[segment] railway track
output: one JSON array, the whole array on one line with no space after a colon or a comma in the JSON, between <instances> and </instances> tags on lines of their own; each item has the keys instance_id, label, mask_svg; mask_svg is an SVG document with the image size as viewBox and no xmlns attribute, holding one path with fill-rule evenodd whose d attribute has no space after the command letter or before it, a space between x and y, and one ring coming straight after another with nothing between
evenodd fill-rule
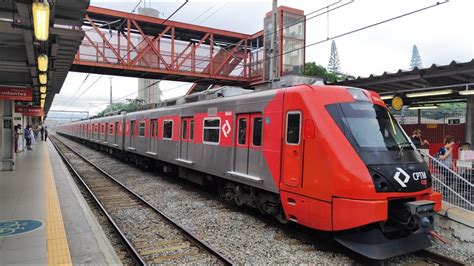
<instances>
[{"instance_id":1,"label":"railway track","mask_svg":"<svg viewBox=\"0 0 474 266\"><path fill-rule=\"evenodd\" d=\"M53 144L64 161L85 187L109 221L136 262L141 265L187 263L233 265L231 261L207 244L182 227L128 188L119 181L57 138L52 135L51 139Z\"/></svg>"},{"instance_id":2,"label":"railway track","mask_svg":"<svg viewBox=\"0 0 474 266\"><path fill-rule=\"evenodd\" d=\"M423 261L430 265L434 264L439 265L448 265L459 266L466 265L464 263L454 259L426 250L423 250L416 252L416 255L423 258ZM419 265L418 262L417 265Z\"/></svg>"},{"instance_id":3,"label":"railway track","mask_svg":"<svg viewBox=\"0 0 474 266\"><path fill-rule=\"evenodd\" d=\"M250 209L250 213L271 226L278 227L285 231L285 237L293 238L316 247L319 250L330 252L337 250L337 252L341 255L349 257L354 261L354 265L386 265L391 262L373 260L362 256L344 248L342 248L335 242L330 240L330 236L326 234L321 235L319 234L315 234L310 230L297 226L281 225L283 224L278 223L273 219L265 216L261 216L258 212L254 212ZM467 265L464 263L456 260L427 250L422 250L412 254L416 256L416 261L407 265ZM217 200L217 198L207 193L203 193L202 191L191 186L189 188L204 195L210 199ZM236 211L240 211L242 210L231 204L226 204L228 208Z\"/></svg>"}]
</instances>

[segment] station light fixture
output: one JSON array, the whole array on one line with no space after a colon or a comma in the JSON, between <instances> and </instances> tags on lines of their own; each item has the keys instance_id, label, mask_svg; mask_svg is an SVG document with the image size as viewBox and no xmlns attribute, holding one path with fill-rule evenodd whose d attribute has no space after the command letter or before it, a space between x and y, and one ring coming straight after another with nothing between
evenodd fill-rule
<instances>
[{"instance_id":1,"label":"station light fixture","mask_svg":"<svg viewBox=\"0 0 474 266\"><path fill-rule=\"evenodd\" d=\"M46 93L47 91L47 87L45 86L40 86L40 93Z\"/></svg>"},{"instance_id":2,"label":"station light fixture","mask_svg":"<svg viewBox=\"0 0 474 266\"><path fill-rule=\"evenodd\" d=\"M44 108L45 102L45 100L41 100L40 103L40 107Z\"/></svg>"},{"instance_id":3,"label":"station light fixture","mask_svg":"<svg viewBox=\"0 0 474 266\"><path fill-rule=\"evenodd\" d=\"M409 110L423 110L432 109L436 109L439 107L436 105L430 105L428 106L416 106L408 107Z\"/></svg>"},{"instance_id":4,"label":"station light fixture","mask_svg":"<svg viewBox=\"0 0 474 266\"><path fill-rule=\"evenodd\" d=\"M440 90L436 91L420 92L413 93L410 93L406 94L406 97L411 98L424 97L435 96L452 94L453 92L453 90Z\"/></svg>"},{"instance_id":5,"label":"station light fixture","mask_svg":"<svg viewBox=\"0 0 474 266\"><path fill-rule=\"evenodd\" d=\"M380 97L382 100L390 100L394 98L394 95L384 95Z\"/></svg>"},{"instance_id":6,"label":"station light fixture","mask_svg":"<svg viewBox=\"0 0 474 266\"><path fill-rule=\"evenodd\" d=\"M40 95L41 99L45 99L46 98L46 94L44 93L43 93Z\"/></svg>"},{"instance_id":7,"label":"station light fixture","mask_svg":"<svg viewBox=\"0 0 474 266\"><path fill-rule=\"evenodd\" d=\"M49 29L50 13L50 9L49 5L47 1L37 1L32 4L32 10L34 29L34 34L37 40L42 41L47 41L49 36Z\"/></svg>"},{"instance_id":8,"label":"station light fixture","mask_svg":"<svg viewBox=\"0 0 474 266\"><path fill-rule=\"evenodd\" d=\"M45 85L47 84L47 75L46 73L43 73L39 74L39 80L40 84Z\"/></svg>"},{"instance_id":9,"label":"station light fixture","mask_svg":"<svg viewBox=\"0 0 474 266\"><path fill-rule=\"evenodd\" d=\"M42 54L38 56L37 61L38 66L38 70L42 72L46 72L48 68L48 56L46 54Z\"/></svg>"},{"instance_id":10,"label":"station light fixture","mask_svg":"<svg viewBox=\"0 0 474 266\"><path fill-rule=\"evenodd\" d=\"M474 95L474 90L465 90L463 91L459 91L459 94L464 96L469 95Z\"/></svg>"}]
</instances>

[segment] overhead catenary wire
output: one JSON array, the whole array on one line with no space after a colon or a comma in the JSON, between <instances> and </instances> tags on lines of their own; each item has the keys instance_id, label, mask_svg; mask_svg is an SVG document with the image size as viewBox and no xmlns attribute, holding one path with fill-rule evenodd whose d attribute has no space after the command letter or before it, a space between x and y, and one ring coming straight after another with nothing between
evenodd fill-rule
<instances>
[{"instance_id":1,"label":"overhead catenary wire","mask_svg":"<svg viewBox=\"0 0 474 266\"><path fill-rule=\"evenodd\" d=\"M194 22L200 18L204 15L208 13L208 12L214 8L214 5L211 5L210 7L199 15L189 22L187 23L191 23L190 24Z\"/></svg>"},{"instance_id":2,"label":"overhead catenary wire","mask_svg":"<svg viewBox=\"0 0 474 266\"><path fill-rule=\"evenodd\" d=\"M185 2L183 3L168 16L161 24L162 25L165 23L172 17L189 2L189 0L185 0ZM131 15L136 10L143 1L144 0L140 0L134 7L130 13ZM73 101L73 102L80 98L84 93L88 91L91 87L89 87ZM91 86L95 84L97 81L103 77L103 75L101 75ZM126 20L123 20L121 24L118 27L119 30L120 28ZM130 52L129 50L128 53L123 57L125 58ZM112 36L110 36L109 38L109 42L111 40ZM67 109L72 102L67 106L65 108ZM89 73L88 76L86 78L89 76Z\"/></svg>"},{"instance_id":3,"label":"overhead catenary wire","mask_svg":"<svg viewBox=\"0 0 474 266\"><path fill-rule=\"evenodd\" d=\"M69 103L65 106L65 109L69 108L70 104L72 104L74 97L82 87L83 86L85 82L88 78L90 74L89 72L83 81L82 83L81 81L81 86L75 92L71 98ZM128 13L132 14L136 10L143 1L144 0L139 0L138 2L131 11L131 12ZM121 27L126 20L125 21L124 19L118 27L119 28ZM112 37L113 36L110 36L108 41L110 41ZM111 23L109 23L106 24L110 27ZM117 21L112 22L112 23L116 23ZM80 94L83 95L84 93Z\"/></svg>"},{"instance_id":4,"label":"overhead catenary wire","mask_svg":"<svg viewBox=\"0 0 474 266\"><path fill-rule=\"evenodd\" d=\"M68 103L74 99L74 98L79 91L85 83L89 77L90 75L90 73L88 73L79 86L72 96L65 102ZM66 108L69 107L67 103Z\"/></svg>"},{"instance_id":5,"label":"overhead catenary wire","mask_svg":"<svg viewBox=\"0 0 474 266\"><path fill-rule=\"evenodd\" d=\"M445 4L449 2L449 0L446 0L442 2L437 2L434 4L408 12L374 23L349 31L329 37L325 39L315 42L309 44L304 46L287 51L275 56L266 59L273 58L277 58L281 56L311 47L320 44L339 38L364 30L386 23L417 13ZM242 69L242 66L235 69Z\"/></svg>"},{"instance_id":6,"label":"overhead catenary wire","mask_svg":"<svg viewBox=\"0 0 474 266\"><path fill-rule=\"evenodd\" d=\"M340 1L334 2L326 6L310 12L302 19L299 19L282 27L283 28L278 28L277 30L270 32L262 36L262 38L273 35L275 32L275 34L290 27L298 24L302 22L306 22L312 19L316 18L320 16L336 10L355 2L355 0L352 0L341 5L334 7L333 6L338 4L342 2L342 0L338 0ZM237 45L239 42L235 42L237 43L232 43L224 49L228 49L233 47ZM208 61L202 60L201 62L196 64L196 66L200 66ZM322 10L326 10L324 12L320 13L317 12L324 11ZM316 14L312 16L307 16L312 14ZM245 47L244 45L240 45L241 47ZM334 8L329 8L332 7Z\"/></svg>"},{"instance_id":7,"label":"overhead catenary wire","mask_svg":"<svg viewBox=\"0 0 474 266\"><path fill-rule=\"evenodd\" d=\"M199 22L199 24L202 24L203 23L210 18L216 14L226 6L229 2L225 2L221 7L216 10L208 16L204 18L204 19Z\"/></svg>"},{"instance_id":8,"label":"overhead catenary wire","mask_svg":"<svg viewBox=\"0 0 474 266\"><path fill-rule=\"evenodd\" d=\"M288 24L281 28L279 28L275 31L265 35L263 37L276 33L292 26L308 20L313 19L321 15L340 8L354 2L353 0L342 5L329 9L331 7L337 4L343 2L340 0L330 4L326 6L313 11L307 14L307 15L304 19L296 20L295 22ZM168 21L172 17L182 8L189 2L187 0L180 6L162 22L159 24L162 25ZM199 23L203 22L214 15L225 7L227 3L223 3L225 4L212 13L202 21ZM140 0L135 6L130 13L133 13L144 0ZM323 10L328 9L324 12L310 17L306 17L309 15L314 14ZM140 90L144 90L154 85L160 81L157 81ZM125 21L124 19L118 27L119 29L123 25ZM237 42L228 46L231 47L237 45ZM204 11L200 16L204 14L210 10L209 8L208 10ZM124 58L132 51L128 51L123 58ZM199 66L205 62L198 63ZM194 22L199 16L193 20ZM110 40L112 36L108 39Z\"/></svg>"},{"instance_id":9,"label":"overhead catenary wire","mask_svg":"<svg viewBox=\"0 0 474 266\"><path fill-rule=\"evenodd\" d=\"M387 19L374 23L346 32L331 37L327 37L326 39L311 43L302 47L296 48L285 52L281 54L274 57L274 58L310 47L332 40L358 32L364 30L395 20L417 13L421 12L423 11L449 2L449 0L445 0L445 1L434 4L418 9ZM161 81L157 81L144 88L145 89L150 87ZM126 96L115 100L120 100L136 93L135 92ZM320 15L322 14L318 14L312 17L304 19L308 20ZM175 87L183 87L189 84L185 84ZM345 5L354 2L352 1L343 5ZM325 13L321 13L324 14L331 10L328 9ZM238 69L244 67L239 67ZM336 7L339 8L341 7Z\"/></svg>"},{"instance_id":10,"label":"overhead catenary wire","mask_svg":"<svg viewBox=\"0 0 474 266\"><path fill-rule=\"evenodd\" d=\"M277 32L283 29L285 29L302 22L305 21L316 18L317 17L331 11L336 10L354 2L354 0L352 0L341 5L330 9L329 8L337 4L342 2L342 0L339 0L339 1L331 3L331 4L308 13L310 15L322 11L326 9L327 10L320 14L317 14L311 17L307 17L301 20L301 19L294 22L286 25L282 28L277 28L279 29L274 32ZM113 102L119 101L125 99L130 96L134 94L142 91L147 89L165 79L161 79L163 80L158 80L147 86L141 89L140 89L136 92L134 92L122 97L115 100ZM184 84L182 85L181 85L164 90L160 91L163 92L169 91L171 90L189 85L190 84ZM201 61L203 62L197 64L196 66L200 65L208 61ZM219 10L223 8L224 6L223 4ZM267 36L273 34L273 32L269 34L267 34ZM230 46L238 44L236 42L235 44L230 44L232 45ZM201 80L197 80L195 83L200 81Z\"/></svg>"}]
</instances>

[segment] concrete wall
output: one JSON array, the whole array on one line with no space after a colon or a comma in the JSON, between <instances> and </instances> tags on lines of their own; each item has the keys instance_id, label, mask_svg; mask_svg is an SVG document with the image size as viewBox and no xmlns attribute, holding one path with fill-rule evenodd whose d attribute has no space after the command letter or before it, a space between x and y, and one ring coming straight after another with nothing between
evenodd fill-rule
<instances>
[{"instance_id":1,"label":"concrete wall","mask_svg":"<svg viewBox=\"0 0 474 266\"><path fill-rule=\"evenodd\" d=\"M435 231L439 233L448 243L446 244L455 249L474 253L474 213L459 208L443 202L443 208L439 215L436 215L436 225Z\"/></svg>"}]
</instances>

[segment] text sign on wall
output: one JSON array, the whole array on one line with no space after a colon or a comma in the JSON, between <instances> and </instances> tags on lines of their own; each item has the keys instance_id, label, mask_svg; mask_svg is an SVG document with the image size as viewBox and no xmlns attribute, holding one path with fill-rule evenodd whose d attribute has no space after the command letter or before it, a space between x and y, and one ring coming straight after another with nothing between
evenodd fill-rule
<instances>
[{"instance_id":1,"label":"text sign on wall","mask_svg":"<svg viewBox=\"0 0 474 266\"><path fill-rule=\"evenodd\" d=\"M460 119L448 119L448 124L451 125L456 125L460 124Z\"/></svg>"},{"instance_id":2,"label":"text sign on wall","mask_svg":"<svg viewBox=\"0 0 474 266\"><path fill-rule=\"evenodd\" d=\"M15 108L15 112L23 114L25 116L44 116L44 110L42 107L36 106L22 106L16 105Z\"/></svg>"},{"instance_id":3,"label":"text sign on wall","mask_svg":"<svg viewBox=\"0 0 474 266\"><path fill-rule=\"evenodd\" d=\"M25 101L32 101L32 97L33 93L32 89L24 88L4 87L0 87L0 99L12 100Z\"/></svg>"}]
</instances>

